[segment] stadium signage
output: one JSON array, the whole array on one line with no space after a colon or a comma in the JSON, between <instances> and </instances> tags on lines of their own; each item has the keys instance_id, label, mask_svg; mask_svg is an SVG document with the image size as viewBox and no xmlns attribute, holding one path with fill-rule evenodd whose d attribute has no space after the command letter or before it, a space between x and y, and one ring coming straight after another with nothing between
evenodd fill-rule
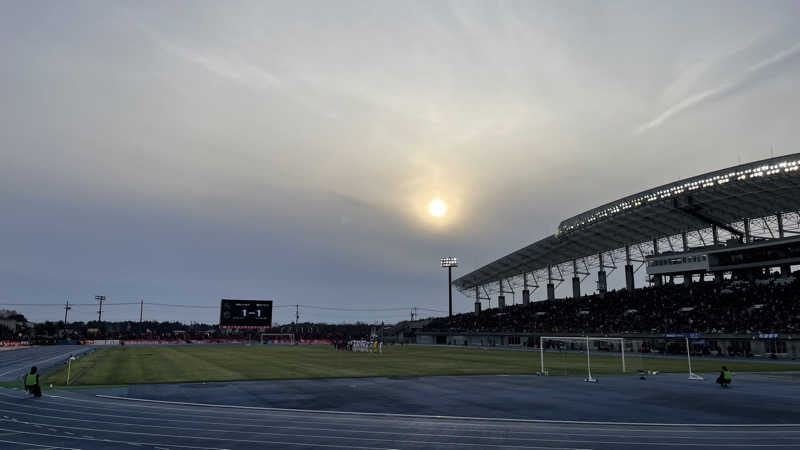
<instances>
[{"instance_id":1,"label":"stadium signage","mask_svg":"<svg viewBox=\"0 0 800 450\"><path fill-rule=\"evenodd\" d=\"M700 333L666 333L665 336L667 338L682 338L699 339L700 337Z\"/></svg>"},{"instance_id":2,"label":"stadium signage","mask_svg":"<svg viewBox=\"0 0 800 450\"><path fill-rule=\"evenodd\" d=\"M272 314L273 302L270 300L253 300L221 299L220 320L219 324L221 328L270 328L272 323Z\"/></svg>"}]
</instances>

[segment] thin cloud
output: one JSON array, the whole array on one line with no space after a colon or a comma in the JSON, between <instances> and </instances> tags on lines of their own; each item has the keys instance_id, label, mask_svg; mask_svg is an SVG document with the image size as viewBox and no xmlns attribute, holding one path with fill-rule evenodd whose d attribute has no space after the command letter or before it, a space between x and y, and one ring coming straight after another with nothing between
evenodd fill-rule
<instances>
[{"instance_id":1,"label":"thin cloud","mask_svg":"<svg viewBox=\"0 0 800 450\"><path fill-rule=\"evenodd\" d=\"M772 67L800 53L800 41L798 43L756 63L748 67L742 72L738 78L724 82L718 86L692 95L672 106L668 108L654 119L642 125L635 130L633 134L640 134L659 126L672 117L707 100L723 95L746 83L755 79L759 74Z\"/></svg>"},{"instance_id":2,"label":"thin cloud","mask_svg":"<svg viewBox=\"0 0 800 450\"><path fill-rule=\"evenodd\" d=\"M178 45L149 28L140 26L145 33L157 44L159 48L181 59L200 66L218 76L255 89L275 89L280 87L281 83L280 79L271 73L257 66L242 61L235 62L194 51Z\"/></svg>"}]
</instances>

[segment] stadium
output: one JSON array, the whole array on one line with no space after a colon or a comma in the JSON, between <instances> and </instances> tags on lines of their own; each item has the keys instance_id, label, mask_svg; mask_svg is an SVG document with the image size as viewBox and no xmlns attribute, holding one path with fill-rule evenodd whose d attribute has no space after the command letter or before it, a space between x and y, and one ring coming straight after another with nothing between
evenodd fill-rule
<instances>
[{"instance_id":1,"label":"stadium","mask_svg":"<svg viewBox=\"0 0 800 450\"><path fill-rule=\"evenodd\" d=\"M796 431L797 359L800 348L794 336L800 326L800 285L794 271L800 262L800 153L718 170L624 197L562 221L554 234L457 278L451 285L474 301L474 312L401 322L385 327L327 327L316 325L271 327L273 301L222 299L218 328L158 337L125 330L82 341L84 345L32 346L0 353L2 421L0 443L3 448L254 448L464 448L630 448L643 446L723 448L747 446L793 447ZM21 382L31 364L41 367L45 396L36 402L21 393ZM733 396L712 388L716 372L726 363L737 373ZM624 277L618 289L609 282L618 268Z\"/></svg>"},{"instance_id":2,"label":"stadium","mask_svg":"<svg viewBox=\"0 0 800 450\"><path fill-rule=\"evenodd\" d=\"M800 310L796 300L800 291L792 271L800 262L800 153L744 164L688 178L625 197L563 220L554 234L466 274L452 283L460 292L474 299L474 313L429 321L415 336L418 343L537 346L541 332L586 333L626 339L629 352L666 347L666 338L693 337L692 353L731 356L753 355L793 359L800 357L800 346L793 337L800 328ZM620 289L609 289L608 277L618 269L624 277ZM557 289L565 283L572 289L562 298L556 298ZM542 292L543 301L534 301L534 294ZM588 295L581 289L591 285Z\"/></svg>"}]
</instances>

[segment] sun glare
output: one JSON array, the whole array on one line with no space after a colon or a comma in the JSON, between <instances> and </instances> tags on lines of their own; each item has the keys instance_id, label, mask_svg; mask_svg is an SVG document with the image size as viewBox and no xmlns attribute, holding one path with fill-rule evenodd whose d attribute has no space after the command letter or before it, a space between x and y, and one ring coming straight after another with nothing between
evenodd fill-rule
<instances>
[{"instance_id":1,"label":"sun glare","mask_svg":"<svg viewBox=\"0 0 800 450\"><path fill-rule=\"evenodd\" d=\"M439 217L443 215L446 212L447 208L444 202L438 199L434 199L429 205L429 213L434 216Z\"/></svg>"}]
</instances>

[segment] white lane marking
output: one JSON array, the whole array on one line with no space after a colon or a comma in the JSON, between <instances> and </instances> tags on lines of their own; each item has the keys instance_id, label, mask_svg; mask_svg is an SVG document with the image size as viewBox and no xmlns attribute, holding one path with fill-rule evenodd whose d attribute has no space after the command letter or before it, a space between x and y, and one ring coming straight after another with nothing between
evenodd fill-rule
<instances>
[{"instance_id":1,"label":"white lane marking","mask_svg":"<svg viewBox=\"0 0 800 450\"><path fill-rule=\"evenodd\" d=\"M434 426L439 428L443 426L484 428L493 427L505 430L507 426L515 425L506 423L499 425L487 423L463 422L455 421L445 422L417 421L403 421L403 425L415 424L423 426ZM739 430L735 429L713 430L691 429L667 429L660 430L667 433L798 433L800 430L775 429L767 430ZM138 407L156 412L165 411L175 411L180 412L171 415L184 417L191 416L204 418L209 417L217 417L219 414L198 414L187 407L175 408L159 405L147 405L137 404ZM94 405L111 405L107 402L101 402L71 397L52 395L47 398L57 398L63 400L90 403ZM374 419L383 419L379 417L348 417L338 416L331 419L360 422L375 423ZM283 413L283 417L300 417L307 423L323 423L330 424L330 422L308 422L308 413ZM589 431L593 430L608 431L603 428L577 428L571 424L562 424L570 426L569 430L582 430ZM644 427L636 427L640 430L615 427L617 431L650 432ZM523 423L529 426L546 426L562 425L558 423ZM118 411L118 408L105 408L101 406L92 406L90 410L107 410ZM228 414L252 416L252 412L240 412L232 411ZM253 421L261 420L245 417L237 417L236 420ZM741 425L742 428L749 427L759 428L758 424ZM259 417L272 419L277 416L265 415ZM386 425L386 421L382 421L380 425L391 426L391 423ZM17 398L5 395L0 392L0 396L5 396L11 398ZM612 423L606 424L612 426L619 423ZM705 427L712 427L717 426L712 424ZM70 408L79 408L77 405ZM535 434L537 432L527 432Z\"/></svg>"},{"instance_id":2,"label":"white lane marking","mask_svg":"<svg viewBox=\"0 0 800 450\"><path fill-rule=\"evenodd\" d=\"M106 432L111 433L141 435L153 437L166 437L170 438L237 442L249 444L275 444L324 447L363 449L387 449L382 447L371 447L347 445L339 445L273 441L204 437L120 431L116 430L111 431L81 427L72 427L52 425L57 428L67 428L79 430ZM487 447L533 449L564 450L591 450L587 448L540 446L506 445L480 444L408 440L403 442L408 444L441 445L485 448ZM574 440L569 443L581 444L585 443L593 445L602 444L607 444L635 446L701 447L707 448L708 444L700 443L639 442L623 441L587 441ZM787 448L787 444L757 444L747 443L745 444L725 444L724 447L737 448ZM98 441L115 442L108 439L93 439ZM23 434L39 434L23 431L17 431ZM297 436L312 437L308 435L294 435ZM24 424L31 424L27 422L19 421ZM178 444L173 447L180 447Z\"/></svg>"},{"instance_id":3,"label":"white lane marking","mask_svg":"<svg viewBox=\"0 0 800 450\"><path fill-rule=\"evenodd\" d=\"M67 447L55 447L48 445L44 445L24 442L18 441L4 440L0 440L0 443L8 443L23 446L30 446L40 448L53 449L76 450L80 450L82 449Z\"/></svg>"},{"instance_id":4,"label":"white lane marking","mask_svg":"<svg viewBox=\"0 0 800 450\"><path fill-rule=\"evenodd\" d=\"M139 442L134 442L105 439L90 439L74 436L74 437L50 434L37 433L21 431L17 433L45 437L54 437L63 439L84 440L126 444L134 446L140 446L142 445L153 446L158 444ZM208 450L225 450L225 449L213 447L192 446L182 445L170 445L173 447ZM78 448L62 447L57 447L66 450L83 450ZM38 444L29 444L33 446Z\"/></svg>"},{"instance_id":5,"label":"white lane marking","mask_svg":"<svg viewBox=\"0 0 800 450\"><path fill-rule=\"evenodd\" d=\"M13 369L0 373L0 376L3 376L13 372L26 371L27 365L31 363L29 361L35 361L33 365L37 365L37 366L55 359L68 357L69 355L73 355L77 352L73 351L72 352L60 354L56 356L47 359L41 360L36 360L36 358L32 358L27 362L24 363L24 365L19 365Z\"/></svg>"},{"instance_id":6,"label":"white lane marking","mask_svg":"<svg viewBox=\"0 0 800 450\"><path fill-rule=\"evenodd\" d=\"M550 433L526 433L526 434L549 435L557 435L563 439L526 438L522 437L510 437L480 436L460 434L439 434L379 431L344 430L340 428L308 428L288 426L278 426L264 425L259 428L275 428L293 430L324 432L343 432L426 437L439 438L454 438L484 440L561 442L569 440L562 437L566 436L587 437L618 437L619 433L611 435L549 432ZM200 428L115 422L90 419L80 419L72 417L64 417L18 412L20 414L42 418L46 418L67 421L87 422L95 424L108 424L132 427L141 427L183 430L187 432L196 431L201 431L217 433L243 433L239 430ZM329 439L378 440L387 440L381 439L360 438L349 436L325 436ZM674 439L713 440L719 443L719 437L670 437ZM288 433L279 433L248 431L243 432L252 435L273 435L284 436ZM796 440L796 437L780 437L770 436L763 439L778 440ZM660 436L633 436L632 439L645 437L651 439L668 438ZM103 415L107 417L116 417L127 418L127 416L119 416ZM212 423L211 425L237 425L235 424L226 424ZM289 436L298 436L298 433L290 433ZM748 437L748 442L753 442L754 438ZM303 435L310 437L319 437L311 435Z\"/></svg>"},{"instance_id":7,"label":"white lane marking","mask_svg":"<svg viewBox=\"0 0 800 450\"><path fill-rule=\"evenodd\" d=\"M338 415L350 415L379 417L441 419L465 421L485 421L519 423L544 423L567 424L610 425L667 427L679 426L684 427L725 427L729 428L750 427L782 428L787 427L800 427L800 424L720 424L637 422L584 421L570 420L530 419L498 418L487 418L463 416L385 413L298 409L244 406L155 400L97 394L96 397L127 401L189 406L266 411L291 412Z\"/></svg>"},{"instance_id":8,"label":"white lane marking","mask_svg":"<svg viewBox=\"0 0 800 450\"><path fill-rule=\"evenodd\" d=\"M388 450L387 448L371 447L363 447L347 445L310 444L305 443L270 441L258 441L253 443L270 444L311 447L342 448L349 448L365 450ZM86 440L115 443L119 443L131 445L144 445L151 446L162 445L159 443L153 443L130 441L126 441L106 439L87 439L79 437L74 437L59 435L55 435L24 431L18 431L18 433L38 436L55 437L65 439ZM208 450L225 450L227 449L216 447L212 447L194 446L178 444L169 444L173 448L186 448ZM562 450L591 450L589 449L559 449ZM72 450L81 450L79 449L69 449ZM550 446L546 449L552 449Z\"/></svg>"},{"instance_id":9,"label":"white lane marking","mask_svg":"<svg viewBox=\"0 0 800 450\"><path fill-rule=\"evenodd\" d=\"M412 436L442 438L454 438L471 439L561 442L569 439L552 439L517 437L482 436L467 434L444 434L418 433L406 431L376 431L335 428L318 428L261 424L262 425L244 425L222 422L204 422L204 425L265 428L323 432L342 432L370 434ZM241 433L241 430L203 428L197 428L181 426L156 425L137 423L124 423L91 419L81 419L73 417L55 416L38 413L28 413L19 411L15 413L38 418L46 418L66 421L87 422L95 424L110 424L133 427L159 428L192 431L201 431L223 433ZM614 434L582 433L567 433L555 431L519 432L500 430L504 434L531 434L539 436L548 435L553 435L561 437L620 437L620 432ZM651 433L643 436L624 436L629 439L652 439L714 440L720 445L724 444L718 436L663 436L644 430L631 430L640 433ZM764 439L772 441L791 440L796 440L796 436L775 436L776 431L762 431L771 435L763 437L754 437L749 434L745 436L750 443L758 439ZM86 415L100 416L108 418L119 418L127 419L131 417L110 414L88 413L80 413ZM197 420L182 420L147 418L149 420L164 422L185 422L197 424ZM256 435L285 435L285 433L275 433L252 431L243 432ZM340 436L330 436L334 438L362 439L357 437ZM621 430L595 429L607 432ZM0 401L0 405L9 403Z\"/></svg>"},{"instance_id":10,"label":"white lane marking","mask_svg":"<svg viewBox=\"0 0 800 450\"><path fill-rule=\"evenodd\" d=\"M252 444L272 443L272 441L265 441L250 439L238 439L185 435L150 433L131 431L107 430L84 427L47 424L56 428L111 433L117 434L140 435L155 437L162 437L211 441L238 442ZM465 443L407 440L403 443L431 445L443 445L485 448L489 447L532 449L569 450L586 450L572 447L561 447L522 445L513 445L505 444L501 445L480 443ZM394 441L394 439L339 437L324 435L300 434L295 433L290 436L314 439L340 439L364 441ZM308 443L294 443L290 445L308 445L328 447L371 448L376 447L354 446L349 444L339 445ZM37 426L34 422L17 421L22 424ZM539 439L528 439L538 441L553 442L553 440ZM269 433L281 436L286 435L281 433Z\"/></svg>"}]
</instances>

